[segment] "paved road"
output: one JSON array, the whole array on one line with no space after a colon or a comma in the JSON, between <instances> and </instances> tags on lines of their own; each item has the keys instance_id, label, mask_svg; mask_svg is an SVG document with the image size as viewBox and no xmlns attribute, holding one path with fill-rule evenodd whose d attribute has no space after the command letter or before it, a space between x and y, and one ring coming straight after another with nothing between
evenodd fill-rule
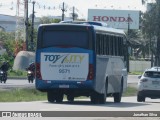
<instances>
[{"instance_id":1,"label":"paved road","mask_svg":"<svg viewBox=\"0 0 160 120\"><path fill-rule=\"evenodd\" d=\"M53 103L54 104L48 103L47 101L43 101L23 102L6 102L0 103L0 111L149 111L160 111L160 100L158 99L151 99L147 98L145 103L138 103L136 100L136 96L131 96L133 97L123 97L121 103L115 103L113 102L113 98L107 98L107 100L106 104L102 105L95 105L91 104L89 99L79 100L74 101L76 102L70 103L66 101L65 102L61 104ZM4 87L5 88L10 86L10 87L14 86L21 87L34 87L34 83L27 83L29 82L25 79L18 80L16 79L9 79L6 84L0 83L0 88ZM104 117L82 117L84 118L78 117L62 117L63 115L60 117L49 118L45 118L45 120L82 120L80 119L87 120L108 120L108 118ZM128 118L121 117L123 118L115 117L109 117L110 120L141 120L139 119L148 120L159 120L159 118L155 117L147 117L139 118L137 117L131 118L126 117ZM138 80L137 76L135 76L129 75L128 79L128 83L131 84L137 84ZM31 120L44 120L44 118L34 118ZM17 119L15 120L20 120L23 118L15 118ZM6 118L3 120L7 120ZM10 120L10 119L11 118L7 119Z\"/></svg>"},{"instance_id":2,"label":"paved road","mask_svg":"<svg viewBox=\"0 0 160 120\"><path fill-rule=\"evenodd\" d=\"M34 88L35 87L35 83L29 83L27 79L9 79L5 82L7 83L0 83L0 89L4 89L17 88L17 87L20 88Z\"/></svg>"},{"instance_id":3,"label":"paved road","mask_svg":"<svg viewBox=\"0 0 160 120\"><path fill-rule=\"evenodd\" d=\"M33 83L28 83L28 80L26 79L8 79L6 83L4 84L5 83L0 83L0 89L7 89L17 87L23 88L22 87L24 88L25 86L26 88L30 87L34 88L35 86L35 84ZM128 78L128 83L129 85L132 84L135 86L137 85L138 80L138 76L136 75L129 75Z\"/></svg>"},{"instance_id":4,"label":"paved road","mask_svg":"<svg viewBox=\"0 0 160 120\"><path fill-rule=\"evenodd\" d=\"M79 100L79 99L72 103L66 101L60 104L54 103L48 103L47 101L43 101L25 102L12 102L0 103L0 111L29 111L33 111L42 113L39 111L48 111L50 112L50 116L55 116L64 117L68 116L68 114L75 117L76 116L86 117L84 113L87 113L87 116L90 117L96 116L103 115L107 114L107 112L110 112L110 114L108 114L116 120L118 119L114 117L118 117L116 113L117 113L117 111L119 116L124 115L128 115L128 114L132 115L128 117L131 117L136 113L140 114L143 113L147 112L147 114L151 113L159 115L160 115L160 112L156 113L160 110L160 100L156 99L152 100L153 99L146 99L146 102L144 103L140 103L136 101L136 96L131 96L133 97L123 97L121 103L114 103L112 98L108 98L106 104L91 104L89 99L84 99ZM101 118L94 119L96 118L92 118L88 120L106 120L106 118L100 119ZM63 119L61 118L55 119L54 117L54 120ZM75 111L80 111L77 113L73 111ZM156 118L152 120L159 120ZM101 114L102 111L105 114ZM150 120L148 119L142 119L145 120ZM75 120L80 120L79 118ZM138 120L137 118L134 119Z\"/></svg>"},{"instance_id":5,"label":"paved road","mask_svg":"<svg viewBox=\"0 0 160 120\"><path fill-rule=\"evenodd\" d=\"M136 96L131 96L133 97L123 97L121 103L114 103L112 97L107 98L107 100L106 104L95 104L95 105L90 103L90 99L76 99L75 102L71 103L72 102L64 101L64 102L60 104L56 103L48 103L48 101L44 101L26 102L12 102L0 103L0 111L4 110L7 111L9 110L14 111L35 111L85 111L83 110L88 111L160 111L160 100L158 99L152 99L148 98L147 97L146 102L137 102L137 100Z\"/></svg>"}]
</instances>

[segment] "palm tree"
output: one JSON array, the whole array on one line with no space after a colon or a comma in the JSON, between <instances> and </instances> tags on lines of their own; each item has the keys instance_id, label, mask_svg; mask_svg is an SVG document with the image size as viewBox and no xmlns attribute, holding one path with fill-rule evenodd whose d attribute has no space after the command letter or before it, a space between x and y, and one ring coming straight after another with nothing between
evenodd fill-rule
<instances>
[{"instance_id":1,"label":"palm tree","mask_svg":"<svg viewBox=\"0 0 160 120\"><path fill-rule=\"evenodd\" d=\"M152 51L155 55L156 65L159 66L160 64L160 31L159 33L160 29L160 11L159 13L160 9L160 1L158 0L156 0L156 3L150 3L152 6L149 12L148 10L145 14L144 12L143 21L143 29L142 29L144 36L148 37L150 40L150 47ZM152 49L153 47L152 40L151 40L155 35L157 38L157 45L156 49ZM142 0L144 4L145 3L149 1L148 0Z\"/></svg>"}]
</instances>

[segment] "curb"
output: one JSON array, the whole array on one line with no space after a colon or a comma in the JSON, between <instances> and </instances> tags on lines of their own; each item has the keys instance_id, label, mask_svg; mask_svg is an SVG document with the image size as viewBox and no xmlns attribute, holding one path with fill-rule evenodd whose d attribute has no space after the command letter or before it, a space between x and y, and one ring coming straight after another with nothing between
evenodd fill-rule
<instances>
[{"instance_id":1,"label":"curb","mask_svg":"<svg viewBox=\"0 0 160 120\"><path fill-rule=\"evenodd\" d=\"M27 79L27 77L20 77L12 76L8 76L8 79Z\"/></svg>"}]
</instances>

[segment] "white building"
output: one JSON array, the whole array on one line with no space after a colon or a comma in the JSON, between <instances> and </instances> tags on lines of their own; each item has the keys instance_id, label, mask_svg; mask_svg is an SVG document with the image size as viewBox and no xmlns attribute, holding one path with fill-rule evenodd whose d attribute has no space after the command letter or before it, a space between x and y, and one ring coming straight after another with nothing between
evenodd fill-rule
<instances>
[{"instance_id":1,"label":"white building","mask_svg":"<svg viewBox=\"0 0 160 120\"><path fill-rule=\"evenodd\" d=\"M11 32L15 31L16 25L16 16L12 16L0 14L0 29L6 31L7 32Z\"/></svg>"},{"instance_id":2,"label":"white building","mask_svg":"<svg viewBox=\"0 0 160 120\"><path fill-rule=\"evenodd\" d=\"M22 18L17 18L16 16L12 16L8 15L0 14L0 30L2 30L8 32L15 32L16 28L16 25L18 24L16 24L18 21L20 26L25 28L25 25L24 18L20 17ZM34 21L34 27L37 28L39 26L40 22L40 18L36 18L34 19L35 23ZM50 18L56 19L60 19L63 17L59 16L47 16ZM71 20L71 18L70 17L66 17L63 19L67 20Z\"/></svg>"}]
</instances>

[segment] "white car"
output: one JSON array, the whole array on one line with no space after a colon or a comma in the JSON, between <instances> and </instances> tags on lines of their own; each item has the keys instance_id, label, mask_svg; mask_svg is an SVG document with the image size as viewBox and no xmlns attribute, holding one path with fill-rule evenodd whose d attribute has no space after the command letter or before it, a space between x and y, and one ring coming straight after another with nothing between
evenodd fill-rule
<instances>
[{"instance_id":1,"label":"white car","mask_svg":"<svg viewBox=\"0 0 160 120\"><path fill-rule=\"evenodd\" d=\"M137 100L139 102L145 102L145 98L148 97L152 99L160 98L160 69L154 68L149 69L145 70L143 74L141 75L143 76L139 76L139 80L140 79L138 83L138 87Z\"/></svg>"}]
</instances>

